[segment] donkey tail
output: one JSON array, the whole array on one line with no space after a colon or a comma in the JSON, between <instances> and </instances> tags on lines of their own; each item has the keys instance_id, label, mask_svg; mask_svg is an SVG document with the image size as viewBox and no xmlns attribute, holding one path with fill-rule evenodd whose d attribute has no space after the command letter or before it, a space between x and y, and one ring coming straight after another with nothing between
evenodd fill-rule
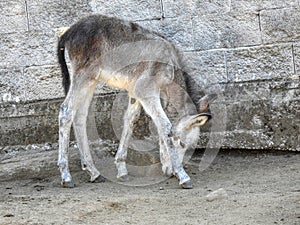
<instances>
[{"instance_id":1,"label":"donkey tail","mask_svg":"<svg viewBox=\"0 0 300 225\"><path fill-rule=\"evenodd\" d=\"M62 82L64 89L65 94L67 95L70 85L70 76L66 62L65 55L65 47L66 39L67 41L66 35L62 35L59 40L58 42L57 51L58 62L59 62L63 80Z\"/></svg>"}]
</instances>

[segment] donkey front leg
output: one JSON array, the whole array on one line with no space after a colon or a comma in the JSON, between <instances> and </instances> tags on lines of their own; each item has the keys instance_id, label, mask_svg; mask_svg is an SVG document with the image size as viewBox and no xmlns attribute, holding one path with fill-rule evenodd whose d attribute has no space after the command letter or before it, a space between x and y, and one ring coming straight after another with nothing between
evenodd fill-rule
<instances>
[{"instance_id":1,"label":"donkey front leg","mask_svg":"<svg viewBox=\"0 0 300 225\"><path fill-rule=\"evenodd\" d=\"M159 96L155 96L153 93L152 97L146 98L141 99L142 106L145 110L151 117L157 128L160 137L166 150L170 157L172 166L173 173L179 180L179 184L184 188L192 188L192 184L188 175L179 161L179 159L174 143L174 135L172 131L172 125L164 111L161 105Z\"/></svg>"},{"instance_id":2,"label":"donkey front leg","mask_svg":"<svg viewBox=\"0 0 300 225\"><path fill-rule=\"evenodd\" d=\"M131 138L134 126L134 124L139 117L141 109L141 105L140 102L133 98L129 98L129 101L127 111L125 112L124 119L124 125L120 142L115 158L115 163L118 171L117 178L122 181L124 181L128 180L128 172L126 166L126 160L128 147L130 138Z\"/></svg>"}]
</instances>

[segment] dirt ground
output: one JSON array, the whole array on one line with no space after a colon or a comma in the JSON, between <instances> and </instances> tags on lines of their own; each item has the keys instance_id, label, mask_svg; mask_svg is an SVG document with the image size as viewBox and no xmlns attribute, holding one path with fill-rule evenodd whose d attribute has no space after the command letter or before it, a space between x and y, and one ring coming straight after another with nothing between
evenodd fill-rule
<instances>
[{"instance_id":1,"label":"dirt ground","mask_svg":"<svg viewBox=\"0 0 300 225\"><path fill-rule=\"evenodd\" d=\"M226 224L264 224L285 224L292 225L300 224L300 154L292 152L272 152L244 151L221 151L211 166L200 173L198 166L202 155L200 151L195 153L187 166L187 170L191 176L194 186L191 190L180 189L175 178L165 179L158 183L139 187L130 182L124 185L109 180L104 183L88 183L85 172L75 172L73 176L77 186L73 189L64 189L59 186L59 175L45 179L19 180L0 183L0 224L148 224ZM217 196L211 198L207 195L217 190Z\"/></svg>"}]
</instances>

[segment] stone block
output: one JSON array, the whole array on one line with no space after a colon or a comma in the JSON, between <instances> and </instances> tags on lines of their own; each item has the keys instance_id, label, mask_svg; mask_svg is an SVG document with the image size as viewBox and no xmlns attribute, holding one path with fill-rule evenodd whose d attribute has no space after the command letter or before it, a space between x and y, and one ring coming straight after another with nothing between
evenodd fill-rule
<instances>
[{"instance_id":1,"label":"stone block","mask_svg":"<svg viewBox=\"0 0 300 225\"><path fill-rule=\"evenodd\" d=\"M217 135L219 140L224 140L220 144L217 140L214 147L221 146L223 148L235 149L233 148L246 149L271 149L299 151L300 143L299 135L300 127L300 84L292 79L288 80L283 79L278 81L256 82L235 83L225 84L225 91L223 97L223 102L215 101L211 106L214 112L214 107L224 103L223 114L226 115L224 129L217 129L215 133L211 130L222 118L216 115L207 128L201 130L205 133L201 134L202 140L199 147L205 147L209 139Z\"/></svg>"},{"instance_id":2,"label":"stone block","mask_svg":"<svg viewBox=\"0 0 300 225\"><path fill-rule=\"evenodd\" d=\"M23 102L12 104L13 103L1 104L0 107L0 146L13 145L25 145L34 143L57 142L58 138L58 112L61 101L51 101L47 100L49 101L45 101L26 103L21 103Z\"/></svg>"},{"instance_id":3,"label":"stone block","mask_svg":"<svg viewBox=\"0 0 300 225\"><path fill-rule=\"evenodd\" d=\"M38 143L57 142L58 138L58 115L60 106L63 100L61 99L57 99L55 100L36 101L30 102L8 103L0 103L0 146L13 145L24 145ZM88 133L90 138L94 139L98 138L107 139L112 139L117 140L111 124L111 110L115 97L114 93L109 95L95 96L91 107L88 119ZM72 133L72 141L74 138L73 131Z\"/></svg>"},{"instance_id":4,"label":"stone block","mask_svg":"<svg viewBox=\"0 0 300 225\"><path fill-rule=\"evenodd\" d=\"M294 79L299 81L300 77L300 44L298 43L297 43L293 45L294 60L295 72L296 76L294 76Z\"/></svg>"},{"instance_id":5,"label":"stone block","mask_svg":"<svg viewBox=\"0 0 300 225\"><path fill-rule=\"evenodd\" d=\"M25 1L21 0L2 0L0 3L0 19L1 23L0 28L0 33L2 33L23 32L27 30L27 17L25 9Z\"/></svg>"},{"instance_id":6,"label":"stone block","mask_svg":"<svg viewBox=\"0 0 300 225\"><path fill-rule=\"evenodd\" d=\"M190 52L184 53L184 61L186 65L184 69L189 75L189 79L188 86L192 92L191 98L197 101L201 97L206 93L222 93L223 89L222 83L226 83L228 81L227 78L225 56L223 51L206 51L202 52Z\"/></svg>"},{"instance_id":7,"label":"stone block","mask_svg":"<svg viewBox=\"0 0 300 225\"><path fill-rule=\"evenodd\" d=\"M299 41L300 39L299 29L300 29L300 8L282 8L284 9L265 10L261 12L260 16L262 35L263 44L267 44L279 42L288 42Z\"/></svg>"},{"instance_id":8,"label":"stone block","mask_svg":"<svg viewBox=\"0 0 300 225\"><path fill-rule=\"evenodd\" d=\"M61 74L60 70L58 66L40 66L36 67L31 67L25 68L24 73L23 79L22 83L23 83L22 89L24 89L24 95L25 93L24 99L27 101L32 101L61 98L65 96L63 91Z\"/></svg>"},{"instance_id":9,"label":"stone block","mask_svg":"<svg viewBox=\"0 0 300 225\"><path fill-rule=\"evenodd\" d=\"M24 69L13 68L7 69L0 69L0 103L7 102L14 103L30 101L37 101L51 99L64 98L65 96L63 89L62 82L62 77L61 72L57 64L53 66L40 66L28 67ZM103 84L99 84L95 92L95 95L114 93L118 91Z\"/></svg>"},{"instance_id":10,"label":"stone block","mask_svg":"<svg viewBox=\"0 0 300 225\"><path fill-rule=\"evenodd\" d=\"M179 49L184 50L189 50L193 49L192 34L192 23L191 19L187 16L179 16L181 17L172 18L168 18L161 20L142 21L138 22L141 26L160 33L167 37L170 40L174 42L174 43Z\"/></svg>"},{"instance_id":11,"label":"stone block","mask_svg":"<svg viewBox=\"0 0 300 225\"><path fill-rule=\"evenodd\" d=\"M214 0L216 1L204 0L200 1L196 0L163 0L163 6L164 16L167 17L175 17L188 14L190 16L205 15L217 13L220 14L226 13L230 11L231 0Z\"/></svg>"},{"instance_id":12,"label":"stone block","mask_svg":"<svg viewBox=\"0 0 300 225\"><path fill-rule=\"evenodd\" d=\"M67 0L49 0L37 1L31 0L27 2L28 13L29 21L29 30L37 30L41 31L48 32L60 27L70 26L82 17L86 16L92 13L89 6L88 7L87 1L79 0L65 1Z\"/></svg>"},{"instance_id":13,"label":"stone block","mask_svg":"<svg viewBox=\"0 0 300 225\"><path fill-rule=\"evenodd\" d=\"M297 7L298 5L298 0L231 0L231 5L230 10L234 12L238 11L243 12L255 12L263 10L268 10L273 9L284 8Z\"/></svg>"},{"instance_id":14,"label":"stone block","mask_svg":"<svg viewBox=\"0 0 300 225\"><path fill-rule=\"evenodd\" d=\"M230 81L239 82L255 80L261 80L283 78L292 76L294 72L293 69L293 65L292 46L288 44L284 45L274 46L257 47L242 49L238 49L226 52L226 54L228 73L228 77Z\"/></svg>"},{"instance_id":15,"label":"stone block","mask_svg":"<svg viewBox=\"0 0 300 225\"><path fill-rule=\"evenodd\" d=\"M193 25L194 47L197 50L202 50L224 48L233 48L237 47L258 45L261 44L261 38L259 26L259 22L258 15L254 14L237 14L228 13L224 14L218 14L218 16L213 14L201 16L201 14L193 19Z\"/></svg>"},{"instance_id":16,"label":"stone block","mask_svg":"<svg viewBox=\"0 0 300 225\"><path fill-rule=\"evenodd\" d=\"M21 69L16 68L12 68L10 69L0 69L0 103L9 101L16 102L20 101L24 95L24 93L21 88L23 87L23 70Z\"/></svg>"},{"instance_id":17,"label":"stone block","mask_svg":"<svg viewBox=\"0 0 300 225\"><path fill-rule=\"evenodd\" d=\"M288 150L297 151L299 147L299 135L300 125L299 114L300 114L299 107L300 102L299 99L292 99L289 101L278 101L275 103L269 100L269 101L252 102L251 113L251 111L245 111L241 104L237 105L240 107L235 108L235 112L240 112L242 121L240 121L240 125L245 123L246 115L252 119L247 122L251 125L246 129L241 129L241 127L227 133L231 136L230 140L227 144L227 147L233 148L254 149L267 149ZM262 129L253 129L257 127Z\"/></svg>"},{"instance_id":18,"label":"stone block","mask_svg":"<svg viewBox=\"0 0 300 225\"><path fill-rule=\"evenodd\" d=\"M37 31L13 33L9 34L0 34L0 37L2 44L0 48L0 68L23 67L33 66L38 65L50 65L57 64L56 55L56 45L57 39L53 30L48 31L38 32Z\"/></svg>"},{"instance_id":19,"label":"stone block","mask_svg":"<svg viewBox=\"0 0 300 225\"><path fill-rule=\"evenodd\" d=\"M55 100L44 101L38 102L30 102L8 103L4 103L0 104L0 117L1 119L12 118L31 117L38 116L50 117L54 114L58 114L59 106L62 102L62 100L57 99Z\"/></svg>"},{"instance_id":20,"label":"stone block","mask_svg":"<svg viewBox=\"0 0 300 225\"><path fill-rule=\"evenodd\" d=\"M36 114L32 116L17 117L15 118L1 118L0 121L1 122L0 131L1 136L0 140L1 146L12 145L21 144L19 145L24 145L36 143L57 142L58 140L58 114L52 117L47 117Z\"/></svg>"},{"instance_id":21,"label":"stone block","mask_svg":"<svg viewBox=\"0 0 300 225\"><path fill-rule=\"evenodd\" d=\"M270 98L270 89L267 82L255 82L254 84L251 82L243 82L241 83L230 83L223 85L225 86L225 90L223 96L223 100L229 104L232 104L236 102L242 102L246 101L250 102L254 101L267 100Z\"/></svg>"},{"instance_id":22,"label":"stone block","mask_svg":"<svg viewBox=\"0 0 300 225\"><path fill-rule=\"evenodd\" d=\"M28 67L23 70L0 70L0 85L4 87L1 89L0 94L2 101L14 102L23 101L21 102L30 101L36 101L40 100L61 98L65 96L64 95L62 85L62 80L60 72L58 66L43 66L39 67ZM10 96L9 98L5 96Z\"/></svg>"},{"instance_id":23,"label":"stone block","mask_svg":"<svg viewBox=\"0 0 300 225\"><path fill-rule=\"evenodd\" d=\"M115 94L110 94L112 95L99 96L95 97L92 102L91 105L89 113L88 122L89 123L88 130L88 136L93 139L103 138L104 139L112 139L116 140L116 136L112 126L111 113L111 112L115 98Z\"/></svg>"},{"instance_id":24,"label":"stone block","mask_svg":"<svg viewBox=\"0 0 300 225\"><path fill-rule=\"evenodd\" d=\"M186 71L192 76L190 77L195 77L195 83L200 82L204 84L204 86L208 86L214 84L226 83L228 81L226 72L225 51L204 51L202 52L190 52L184 53L184 59L186 66Z\"/></svg>"},{"instance_id":25,"label":"stone block","mask_svg":"<svg viewBox=\"0 0 300 225\"><path fill-rule=\"evenodd\" d=\"M1 44L0 49L1 47L0 56L0 67L3 68L12 67L16 67L21 66L25 64L21 59L22 57L22 53L21 53L24 49L23 44L21 43L23 38L21 37L24 35L16 34L6 34L2 33L1 35L0 33ZM24 34L26 33L21 33Z\"/></svg>"},{"instance_id":26,"label":"stone block","mask_svg":"<svg viewBox=\"0 0 300 225\"><path fill-rule=\"evenodd\" d=\"M114 16L128 20L145 20L162 18L161 5L160 1L135 1L131 0L127 1L116 0L116 1L93 0L89 0L89 5L93 13L98 13L111 16Z\"/></svg>"}]
</instances>

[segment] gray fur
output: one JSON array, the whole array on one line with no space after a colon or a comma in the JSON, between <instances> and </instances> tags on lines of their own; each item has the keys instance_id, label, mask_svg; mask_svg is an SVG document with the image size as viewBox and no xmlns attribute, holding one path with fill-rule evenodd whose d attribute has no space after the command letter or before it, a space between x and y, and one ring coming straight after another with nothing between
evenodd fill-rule
<instances>
[{"instance_id":1,"label":"gray fur","mask_svg":"<svg viewBox=\"0 0 300 225\"><path fill-rule=\"evenodd\" d=\"M92 182L99 177L100 173L95 167L90 153L86 131L86 122L88 110L96 85L100 80L114 87L126 90L130 98L127 111L124 118L124 128L115 161L118 171L117 178L127 178L126 159L128 145L133 129L133 123L138 118L141 107L151 117L157 128L160 139L160 153L163 172L168 175L174 174L178 177L179 183L184 187L191 187L190 178L184 170L182 163L185 151L196 143L199 137L199 126L204 124L210 117L206 114L199 114L195 104L198 100L191 100L190 95L187 89L188 75L184 73L180 55L172 43L167 40L161 35L143 28L134 23L100 15L94 15L80 20L61 36L58 46L58 56L64 78L64 85L67 95L59 113L59 152L58 165L61 170L62 184L73 182L68 167L68 147L71 125L73 124L76 137L81 155L83 169L88 171ZM67 71L64 56L65 48L68 52L71 63L71 72ZM205 112L208 108L208 104L203 104L199 101L199 105L205 106L201 112Z\"/></svg>"}]
</instances>

